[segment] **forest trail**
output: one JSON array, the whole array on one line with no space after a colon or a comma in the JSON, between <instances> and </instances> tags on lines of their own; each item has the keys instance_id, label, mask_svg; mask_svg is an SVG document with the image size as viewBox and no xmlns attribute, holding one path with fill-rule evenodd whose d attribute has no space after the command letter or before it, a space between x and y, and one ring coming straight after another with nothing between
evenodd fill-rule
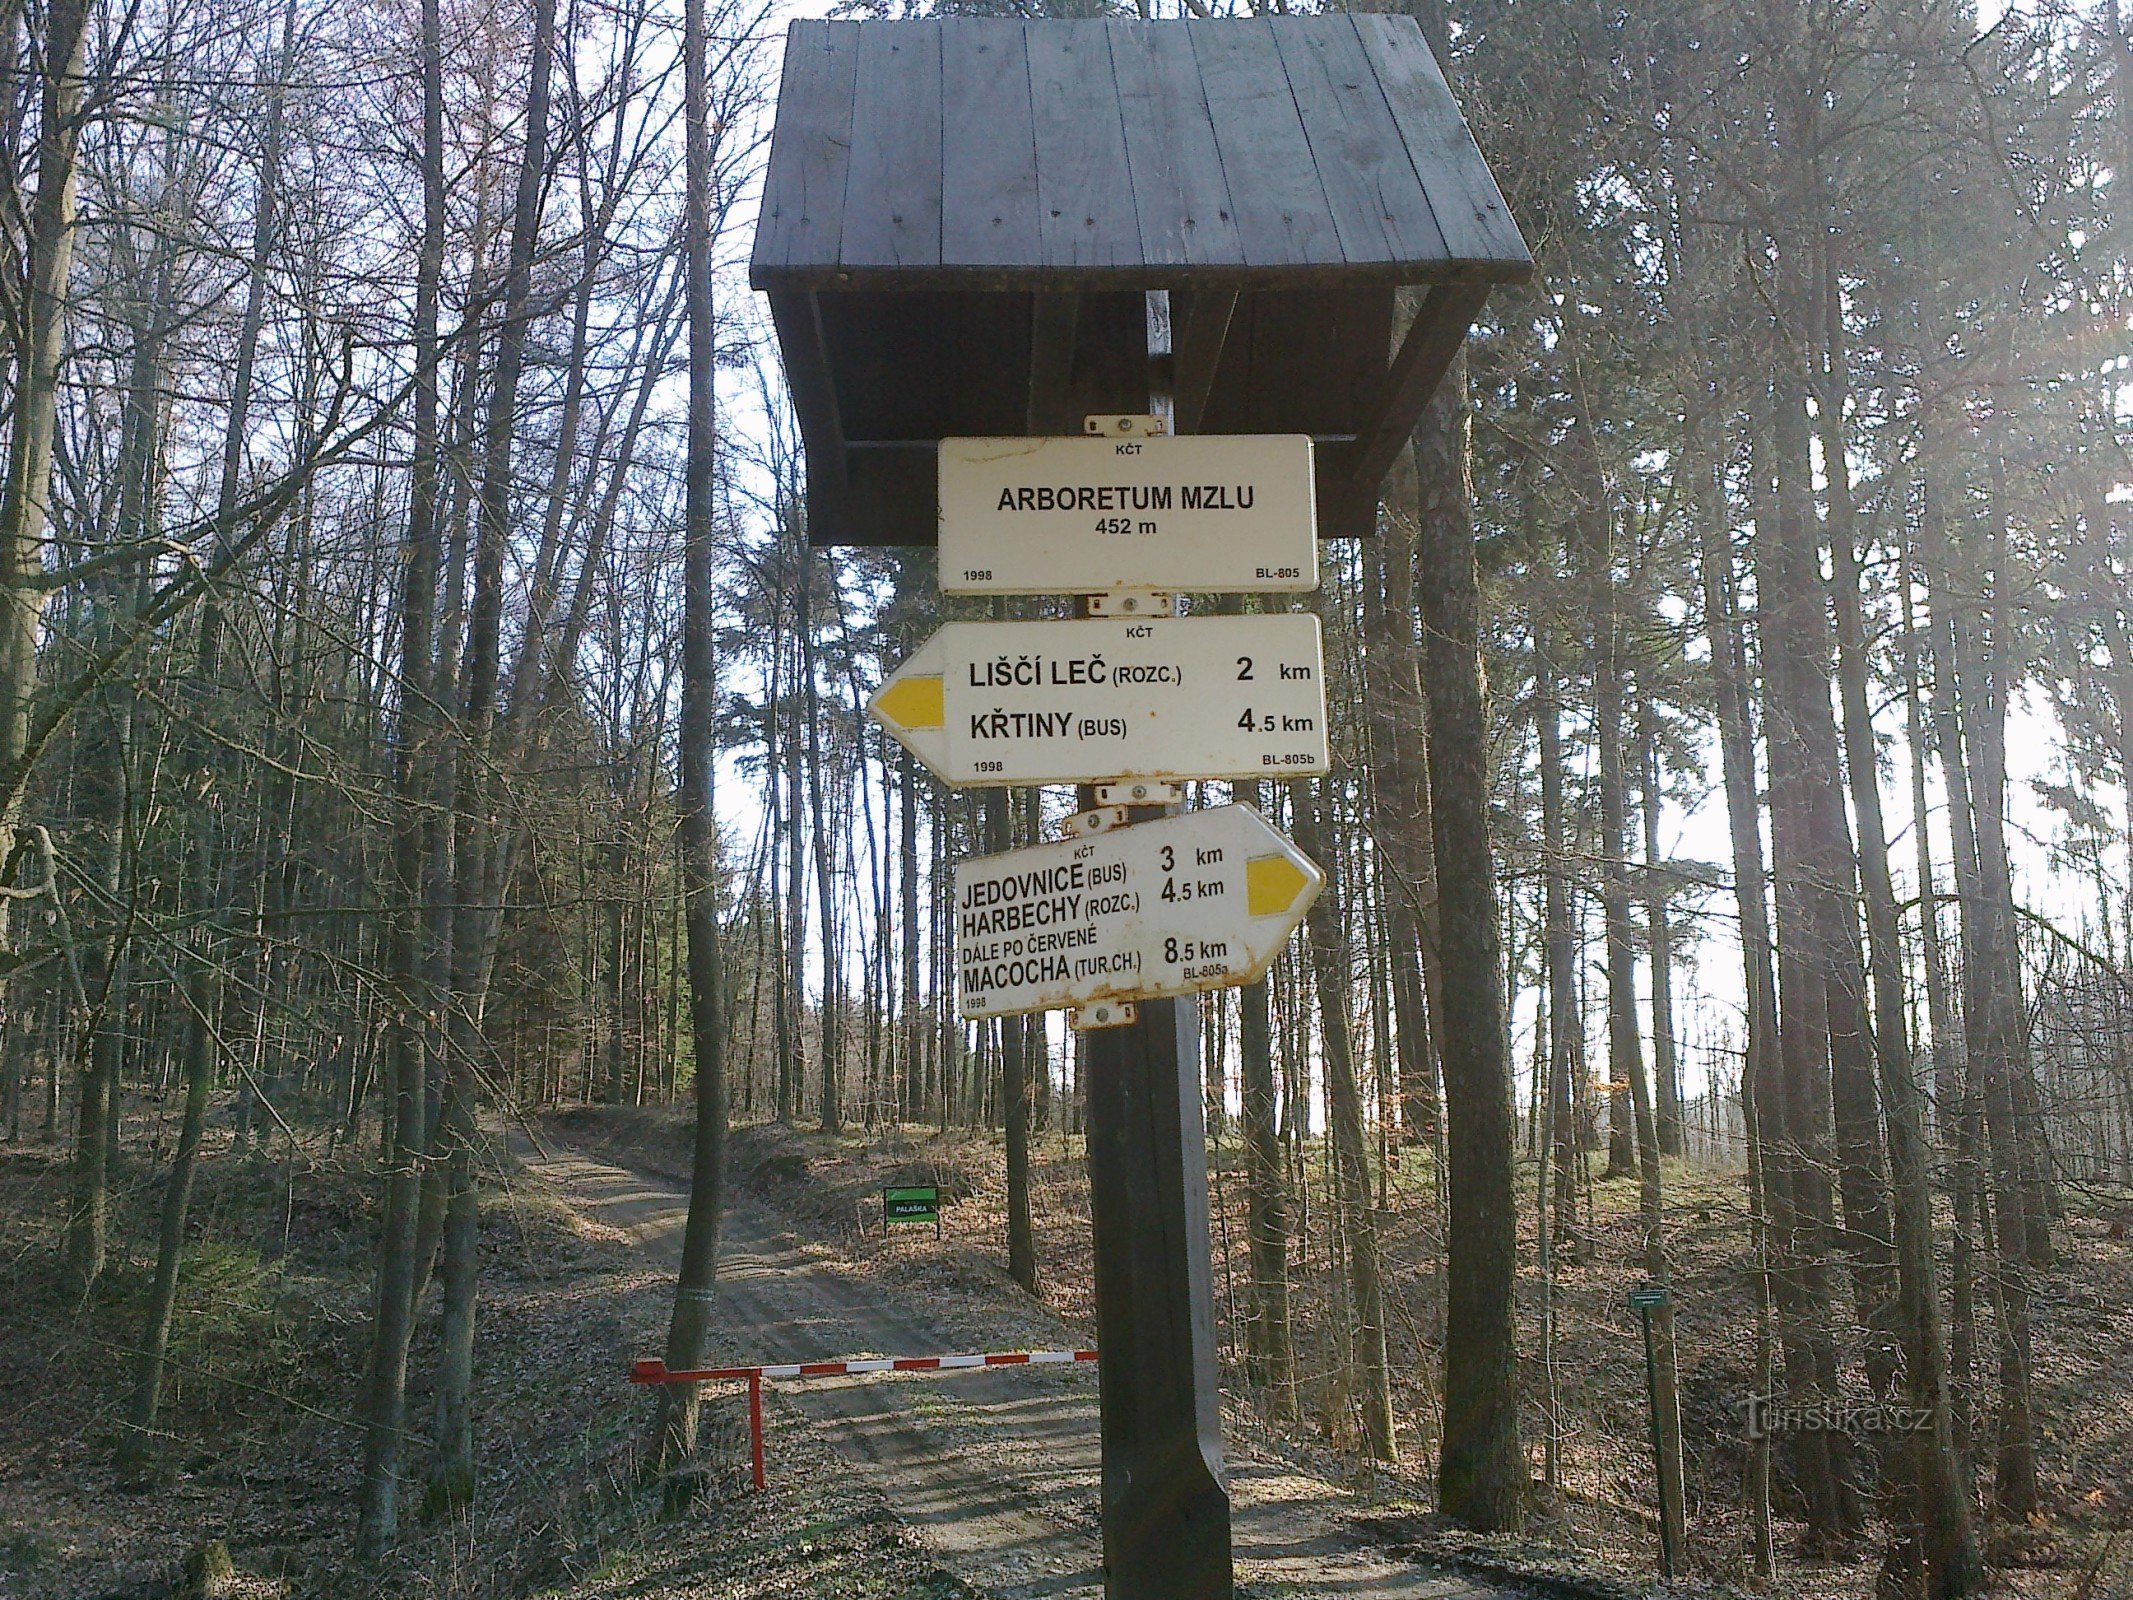
<instances>
[{"instance_id":1,"label":"forest trail","mask_svg":"<svg viewBox=\"0 0 2133 1600\"><path fill-rule=\"evenodd\" d=\"M944 1378L852 1378L776 1386L779 1403L805 1416L848 1464L872 1475L882 1493L947 1568L1001 1600L1101 1600L1096 1380L1092 1367L979 1370ZM773 1211L744 1197L727 1210L722 1238L717 1321L745 1358L765 1362L825 1360L860 1354L943 1354L927 1325L789 1234ZM1229 1456L1238 1580L1245 1590L1325 1600L1366 1595L1393 1600L1500 1600L1509 1590L1390 1558L1358 1539L1343 1523L1346 1493L1278 1462L1235 1451ZM559 1147L533 1164L587 1219L622 1231L664 1263L678 1260L687 1195L672 1181ZM779 1417L767 1418L766 1457L773 1493L777 1486Z\"/></svg>"}]
</instances>

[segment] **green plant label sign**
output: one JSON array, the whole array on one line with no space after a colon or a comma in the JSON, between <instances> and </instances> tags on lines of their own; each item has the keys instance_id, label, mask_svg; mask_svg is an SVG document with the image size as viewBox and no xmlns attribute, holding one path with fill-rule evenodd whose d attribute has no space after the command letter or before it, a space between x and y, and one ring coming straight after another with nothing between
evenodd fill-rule
<instances>
[{"instance_id":1,"label":"green plant label sign","mask_svg":"<svg viewBox=\"0 0 2133 1600\"><path fill-rule=\"evenodd\" d=\"M937 1223L940 1217L939 1191L936 1186L891 1187L884 1191L885 1218L889 1222L914 1222Z\"/></svg>"},{"instance_id":2,"label":"green plant label sign","mask_svg":"<svg viewBox=\"0 0 2133 1600\"><path fill-rule=\"evenodd\" d=\"M1653 1309L1666 1305L1668 1298L1668 1290L1662 1286L1645 1286L1628 1291L1628 1303L1631 1308L1642 1310Z\"/></svg>"}]
</instances>

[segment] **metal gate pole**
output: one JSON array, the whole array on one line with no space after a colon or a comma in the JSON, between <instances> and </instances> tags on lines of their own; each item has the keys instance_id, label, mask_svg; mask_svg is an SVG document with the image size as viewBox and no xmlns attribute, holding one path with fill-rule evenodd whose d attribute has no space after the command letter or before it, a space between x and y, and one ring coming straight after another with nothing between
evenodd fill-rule
<instances>
[{"instance_id":1,"label":"metal gate pole","mask_svg":"<svg viewBox=\"0 0 2133 1600\"><path fill-rule=\"evenodd\" d=\"M1230 1502L1222 1462L1210 1257L1208 1196L1198 1056L1198 1006L1189 999L1140 1001L1137 1023L1086 1032L1086 1117L1100 1360L1103 1543L1106 1600L1230 1600L1233 1590Z\"/></svg>"},{"instance_id":2,"label":"metal gate pole","mask_svg":"<svg viewBox=\"0 0 2133 1600\"><path fill-rule=\"evenodd\" d=\"M760 1374L749 1377L749 1399L752 1481L756 1492L767 1491L764 1456L761 1380Z\"/></svg>"}]
</instances>

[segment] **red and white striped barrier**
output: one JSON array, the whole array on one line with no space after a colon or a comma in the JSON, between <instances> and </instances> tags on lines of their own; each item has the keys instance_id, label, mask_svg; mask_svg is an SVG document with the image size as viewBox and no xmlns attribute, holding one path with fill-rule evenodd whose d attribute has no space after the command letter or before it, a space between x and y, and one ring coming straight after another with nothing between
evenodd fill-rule
<instances>
[{"instance_id":1,"label":"red and white striped barrier","mask_svg":"<svg viewBox=\"0 0 2133 1600\"><path fill-rule=\"evenodd\" d=\"M922 1357L864 1358L827 1362L779 1364L673 1371L659 1358L640 1359L632 1364L628 1381L641 1385L708 1382L746 1382L749 1386L752 1470L754 1486L759 1491L766 1489L761 1410L761 1384L770 1379L807 1379L891 1372L935 1372L993 1367L1094 1363L1099 1353L1093 1349L999 1352Z\"/></svg>"},{"instance_id":2,"label":"red and white striped barrier","mask_svg":"<svg viewBox=\"0 0 2133 1600\"><path fill-rule=\"evenodd\" d=\"M641 1360L633 1364L630 1376L632 1383L646 1384L767 1379L803 1379L888 1372L927 1372L1001 1366L1061 1364L1096 1361L1098 1353L1092 1349L1002 1352L925 1357L863 1358L830 1362L781 1364L670 1372L659 1358Z\"/></svg>"}]
</instances>

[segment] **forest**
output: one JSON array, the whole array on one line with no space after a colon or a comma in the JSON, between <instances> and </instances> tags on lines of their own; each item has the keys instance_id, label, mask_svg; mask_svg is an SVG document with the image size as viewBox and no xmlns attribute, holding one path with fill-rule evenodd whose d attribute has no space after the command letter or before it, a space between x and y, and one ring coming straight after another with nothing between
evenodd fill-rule
<instances>
[{"instance_id":1,"label":"forest","mask_svg":"<svg viewBox=\"0 0 2133 1600\"><path fill-rule=\"evenodd\" d=\"M687 1460L727 1415L692 1391L628 1392L629 1357L662 1347L677 1370L736 1347L715 1303L721 1205L796 1205L850 1250L880 1185L922 1176L958 1201L928 1283L1086 1325L1090 1296L1082 1040L1055 1014L966 1023L954 1009L953 864L1059 835L1071 790L944 788L865 713L870 696L943 620L1049 615L1040 602L941 598L931 550L812 545L804 456L767 309L746 281L789 6L662 0L0 0L0 1394L0 1593L584 1594L625 1537L652 1539L624 1480ZM1535 259L1529 283L1497 289L1383 490L1374 535L1322 547L1331 777L1192 785L1192 804L1253 803L1328 874L1303 932L1263 981L1202 998L1200 1038L1226 1428L1309 1458L1364 1500L1619 1577L1654 1571L1663 1538L1701 1582L1799 1595L2133 1594L2133 232L2133 18L2107 0L1392 0L1420 20ZM668 1153L692 1186L679 1265L602 1306L548 1274L616 1243L537 1197L549 1147ZM850 0L832 16L1134 17L1150 28L1241 26L1276 0ZM1502 1327L1446 1324L1452 1261L1484 1234L1505 1242ZM1457 1204L1462 1161L1507 1173L1512 1217ZM1630 1288L1660 1284L1651 1404ZM713 1571L727 1594L991 1592L762 1584ZM1474 1473L1477 1452L1517 1463L1515 1492ZM530 1392L558 1435L527 1456ZM257 1590L200 1575L234 1551ZM1903 1425L1798 1423L1835 1407Z\"/></svg>"}]
</instances>

